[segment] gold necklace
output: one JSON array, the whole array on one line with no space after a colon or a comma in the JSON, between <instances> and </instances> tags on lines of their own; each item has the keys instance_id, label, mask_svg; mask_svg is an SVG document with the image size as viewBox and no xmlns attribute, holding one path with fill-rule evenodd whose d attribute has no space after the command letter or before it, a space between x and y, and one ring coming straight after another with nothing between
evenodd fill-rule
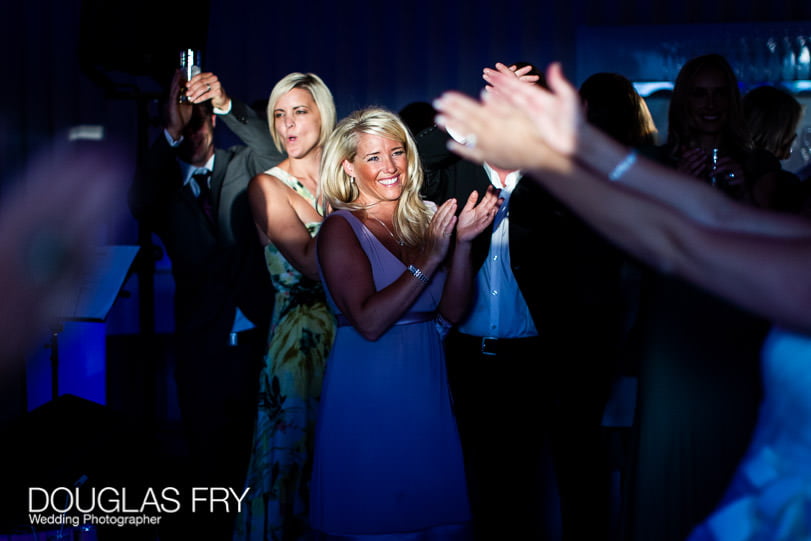
<instances>
[{"instance_id":1,"label":"gold necklace","mask_svg":"<svg viewBox=\"0 0 811 541\"><path fill-rule=\"evenodd\" d=\"M370 217L380 223L386 231L399 246L405 246L405 242L394 235L394 234L388 227L384 222L375 217L371 216Z\"/></svg>"}]
</instances>

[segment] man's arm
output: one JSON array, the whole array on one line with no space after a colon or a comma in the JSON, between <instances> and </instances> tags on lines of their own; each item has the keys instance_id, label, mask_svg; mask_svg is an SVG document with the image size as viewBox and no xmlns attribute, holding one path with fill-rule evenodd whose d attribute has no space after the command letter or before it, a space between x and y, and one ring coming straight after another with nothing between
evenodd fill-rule
<instances>
[{"instance_id":1,"label":"man's arm","mask_svg":"<svg viewBox=\"0 0 811 541\"><path fill-rule=\"evenodd\" d=\"M253 109L237 99L230 98L231 108L228 114L218 114L217 118L221 118L228 128L256 153L270 160L275 164L283 160L285 155L276 148L271 136L267 121L256 113Z\"/></svg>"},{"instance_id":2,"label":"man's arm","mask_svg":"<svg viewBox=\"0 0 811 541\"><path fill-rule=\"evenodd\" d=\"M131 213L138 221L145 221L154 228L163 208L168 202L173 192L180 187L180 176L174 150L167 141L164 133L160 133L148 151L134 178L129 190L129 196L128 201ZM173 172L177 172L175 182L170 181Z\"/></svg>"},{"instance_id":3,"label":"man's arm","mask_svg":"<svg viewBox=\"0 0 811 541\"><path fill-rule=\"evenodd\" d=\"M170 199L173 192L180 187L179 168L176 159L176 153L166 136L177 142L182 138L183 129L190 120L192 105L178 105L178 98L180 91L180 73L176 72L172 80L164 112L163 127L140 164L130 187L128 201L131 213L140 221L147 221L154 230L156 222ZM170 181L174 175L176 182Z\"/></svg>"},{"instance_id":4,"label":"man's arm","mask_svg":"<svg viewBox=\"0 0 811 541\"><path fill-rule=\"evenodd\" d=\"M195 75L187 85L187 94L194 103L210 100L218 119L221 119L236 136L267 164L268 168L278 163L284 159L285 155L276 148L271 136L267 120L261 117L252 109L239 100L235 99L228 95L218 77L210 72ZM265 171L263 169L254 173Z\"/></svg>"}]
</instances>

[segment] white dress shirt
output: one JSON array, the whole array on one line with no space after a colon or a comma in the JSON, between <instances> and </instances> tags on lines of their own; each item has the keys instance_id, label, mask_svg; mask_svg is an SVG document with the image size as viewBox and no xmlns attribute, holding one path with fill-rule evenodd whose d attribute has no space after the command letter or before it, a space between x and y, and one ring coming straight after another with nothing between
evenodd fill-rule
<instances>
[{"instance_id":1,"label":"white dress shirt","mask_svg":"<svg viewBox=\"0 0 811 541\"><path fill-rule=\"evenodd\" d=\"M514 171L508 174L503 185L496 171L485 162L484 168L493 186L501 190L500 195L504 200L494 220L490 248L486 259L476 276L475 298L471 314L459 327L460 332L475 336L502 338L511 338L537 336L537 332L526 302L522 295L511 269L509 243L509 202L511 194L521 175L520 171Z\"/></svg>"}]
</instances>

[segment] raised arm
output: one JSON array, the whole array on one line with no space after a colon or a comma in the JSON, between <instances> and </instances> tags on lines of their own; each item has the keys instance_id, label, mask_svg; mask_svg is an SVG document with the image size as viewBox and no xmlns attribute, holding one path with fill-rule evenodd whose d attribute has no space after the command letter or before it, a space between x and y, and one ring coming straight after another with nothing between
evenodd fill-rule
<instances>
[{"instance_id":1,"label":"raised arm","mask_svg":"<svg viewBox=\"0 0 811 541\"><path fill-rule=\"evenodd\" d=\"M585 125L568 95L559 66L552 66L548 76L552 93L511 82L509 77L494 76L494 90L482 104L453 93L434 103L443 116L437 122L451 124L463 133L475 135L476 146L451 145L453 149L469 159L486 160L505 167L529 170L538 181L617 245L666 272L679 275L760 315L787 326L811 331L811 274L811 222L766 212L722 200L712 189L684 179L680 175L640 158L625 161L629 153ZM714 222L709 211L717 211L716 205L729 206L736 219L736 227ZM643 186L645 180L656 180L661 190L677 199L676 203ZM702 201L690 202L683 189ZM608 176L619 177L621 182L609 182ZM746 225L749 220L760 222Z\"/></svg>"},{"instance_id":2,"label":"raised arm","mask_svg":"<svg viewBox=\"0 0 811 541\"><path fill-rule=\"evenodd\" d=\"M483 98L486 104L513 124L513 131L524 123L525 136L533 139L593 170L599 176L606 178L628 157L628 150L586 122L576 89L564 78L559 64L551 64L547 77L551 92L533 85L520 84L514 76L490 70L485 76L494 86ZM634 156L634 166L623 170L615 181L675 209L703 225L722 230L783 236L792 234L805 235L805 223L794 218L778 216L739 204L715 190L673 170ZM500 159L509 161L517 168L529 169L539 164L540 153L533 152L531 143L524 148L502 149L501 154L487 160ZM483 141L479 138L476 149L454 146L463 156L481 160L479 153ZM530 116L532 127L526 125L525 114ZM496 118L488 119L490 124L498 124L500 118Z\"/></svg>"},{"instance_id":3,"label":"raised arm","mask_svg":"<svg viewBox=\"0 0 811 541\"><path fill-rule=\"evenodd\" d=\"M242 142L266 160L265 169L277 164L284 159L284 154L277 149L271 137L267 120L259 116L253 109L242 102L228 95L220 80L214 73L206 72L193 76L187 87L187 94L193 103L199 103L210 99L215 113Z\"/></svg>"},{"instance_id":4,"label":"raised arm","mask_svg":"<svg viewBox=\"0 0 811 541\"><path fill-rule=\"evenodd\" d=\"M304 275L313 280L319 279L315 255L315 239L310 234L304 221L300 218L295 205L300 204L299 212L312 212L314 221L320 221L314 210L300 197L276 177L261 172L251 180L248 187L248 195L255 224L262 244L273 243L290 263Z\"/></svg>"},{"instance_id":5,"label":"raised arm","mask_svg":"<svg viewBox=\"0 0 811 541\"><path fill-rule=\"evenodd\" d=\"M182 134L192 115L192 105L177 103L180 90L180 72L176 71L170 86L162 117L162 131L158 135L146 154L144 159L139 165L129 191L129 206L134 217L139 220L144 220L153 227L158 227L158 221L165 218L166 206L175 192L181 187L177 179L179 171L176 159L176 151L169 144L166 134L176 141L180 140Z\"/></svg>"},{"instance_id":6,"label":"raised arm","mask_svg":"<svg viewBox=\"0 0 811 541\"><path fill-rule=\"evenodd\" d=\"M690 177L650 161L640 160L638 166L629 168L616 182L673 207L691 219L708 227L728 231L780 236L798 234L802 236L806 234L805 225L792 218L783 219L779 216L766 213L750 205L742 205L720 191ZM607 178L615 168L629 156L629 151L590 125L584 125L578 148L577 159L600 175Z\"/></svg>"},{"instance_id":7,"label":"raised arm","mask_svg":"<svg viewBox=\"0 0 811 541\"><path fill-rule=\"evenodd\" d=\"M736 232L707 227L671 207L607 181L582 165L563 161L554 171L547 168L535 171L534 175L553 193L617 245L666 273L677 275L735 303L743 308L784 325L811 331L811 279L807 271L811 266L811 223L797 223L789 236L764 235L748 232ZM805 235L799 234L804 224ZM776 217L780 223L780 215L766 215Z\"/></svg>"}]
</instances>

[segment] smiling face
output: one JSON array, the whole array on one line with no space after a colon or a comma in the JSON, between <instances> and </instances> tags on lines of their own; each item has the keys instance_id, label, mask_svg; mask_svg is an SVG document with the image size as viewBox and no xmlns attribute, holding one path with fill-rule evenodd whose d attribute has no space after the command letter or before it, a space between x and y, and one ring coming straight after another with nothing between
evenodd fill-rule
<instances>
[{"instance_id":1,"label":"smiling face","mask_svg":"<svg viewBox=\"0 0 811 541\"><path fill-rule=\"evenodd\" d=\"M294 88L279 99L276 103L273 112L275 130L279 135L286 153L292 158L299 159L304 157L317 147L320 138L321 122L320 112L312 96L308 90L300 88Z\"/></svg>"},{"instance_id":2,"label":"smiling face","mask_svg":"<svg viewBox=\"0 0 811 541\"><path fill-rule=\"evenodd\" d=\"M730 95L731 91L723 75L714 69L707 67L697 73L689 90L687 102L690 126L697 132L701 134L717 134L721 133L728 119Z\"/></svg>"},{"instance_id":3,"label":"smiling face","mask_svg":"<svg viewBox=\"0 0 811 541\"><path fill-rule=\"evenodd\" d=\"M355 179L360 195L357 202L367 205L378 203L384 201L397 201L402 194L404 181L407 177L408 169L406 152L404 142L366 133L360 133L357 137L357 151L353 161L345 160L343 166L346 173Z\"/></svg>"}]
</instances>

